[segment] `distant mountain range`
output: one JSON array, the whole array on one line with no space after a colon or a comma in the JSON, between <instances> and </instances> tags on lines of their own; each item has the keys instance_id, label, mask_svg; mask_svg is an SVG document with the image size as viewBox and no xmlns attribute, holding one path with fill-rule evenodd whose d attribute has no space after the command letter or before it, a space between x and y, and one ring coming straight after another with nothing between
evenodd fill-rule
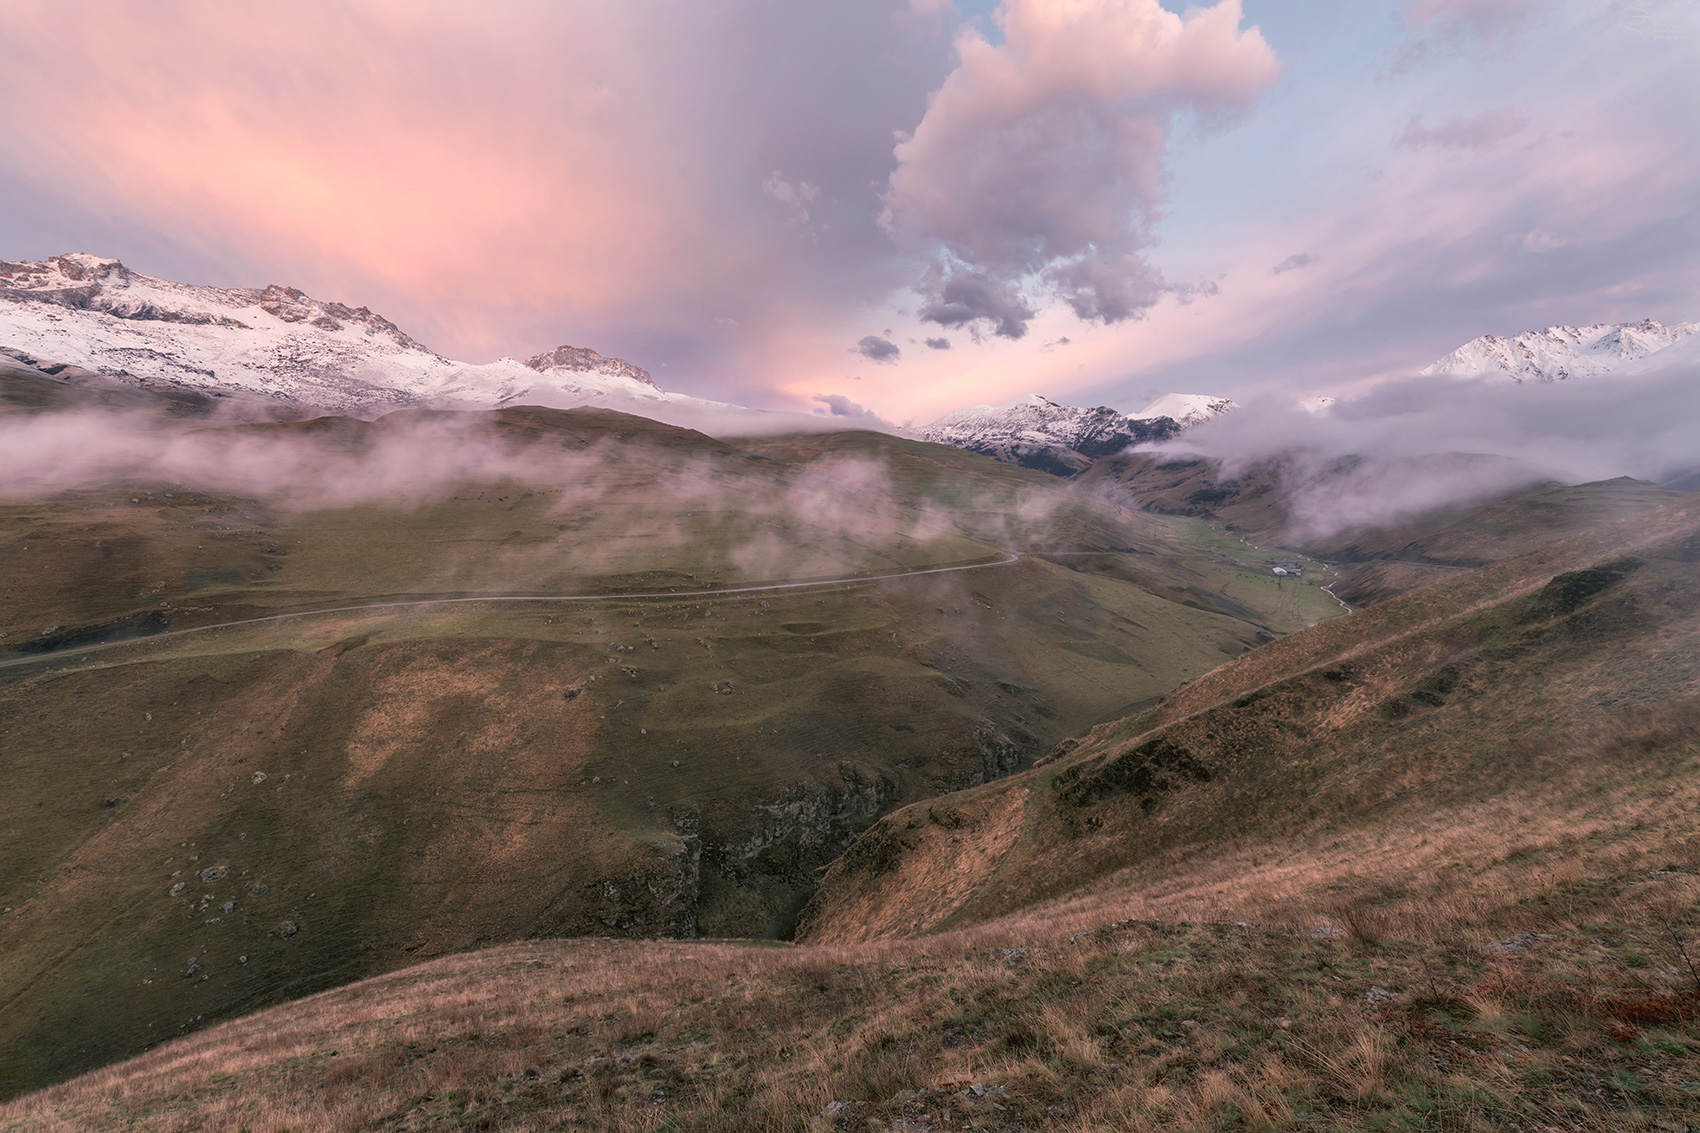
<instances>
[{"instance_id":1,"label":"distant mountain range","mask_svg":"<svg viewBox=\"0 0 1700 1133\"><path fill-rule=\"evenodd\" d=\"M1602 375L1625 369L1627 365L1653 355L1700 330L1700 323L1682 323L1669 326L1650 318L1636 323L1591 325L1582 327L1560 325L1523 333L1511 338L1495 335L1479 336L1418 372L1419 376L1440 375L1459 377L1502 376L1515 383L1560 381L1575 377Z\"/></svg>"},{"instance_id":2,"label":"distant mountain range","mask_svg":"<svg viewBox=\"0 0 1700 1133\"><path fill-rule=\"evenodd\" d=\"M594 405L663 420L759 412L661 390L643 367L584 348L563 346L522 361L506 358L487 364L467 364L440 356L367 308L317 300L290 286L226 289L177 283L134 272L115 259L69 253L41 262L0 262L0 344L15 358L70 365L140 384L255 396L330 412L366 415L412 406L481 409L524 403L560 408Z\"/></svg>"},{"instance_id":3,"label":"distant mountain range","mask_svg":"<svg viewBox=\"0 0 1700 1133\"><path fill-rule=\"evenodd\" d=\"M526 359L470 364L440 356L370 309L314 299L294 287L219 288L178 283L134 272L117 260L73 252L38 262L0 262L0 349L25 366L76 367L132 385L264 402L280 407L367 416L407 407L485 409L525 403L556 408L597 406L726 434L843 425L839 420L763 411L662 390L643 367L581 347L562 346ZM1169 393L1132 415L1106 406L1074 407L1034 394L1000 406L980 405L951 412L916 431L919 437L1062 475L1073 475L1101 457L1167 439L1237 408L1235 402L1214 395ZM1632 373L1644 361L1697 333L1700 323L1663 324L1650 318L1636 323L1556 326L1507 338L1493 334L1474 339L1420 371L1419 375L1550 383L1577 377ZM1303 404L1314 412L1327 412L1331 398L1313 398Z\"/></svg>"},{"instance_id":4,"label":"distant mountain range","mask_svg":"<svg viewBox=\"0 0 1700 1133\"><path fill-rule=\"evenodd\" d=\"M1166 440L1185 429L1236 407L1231 400L1203 395L1168 394L1137 415L1125 415L1107 406L1088 408L1060 404L1035 393L1001 406L981 405L951 412L919 430L923 439L973 451L1002 460L1065 475L1082 470L1097 458L1120 453L1137 444Z\"/></svg>"}]
</instances>

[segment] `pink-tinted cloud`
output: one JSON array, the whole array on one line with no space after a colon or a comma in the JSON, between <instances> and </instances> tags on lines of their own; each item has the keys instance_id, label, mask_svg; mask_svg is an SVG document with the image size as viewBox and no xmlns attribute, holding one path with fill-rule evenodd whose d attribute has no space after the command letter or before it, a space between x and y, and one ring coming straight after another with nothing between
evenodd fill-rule
<instances>
[{"instance_id":1,"label":"pink-tinted cloud","mask_svg":"<svg viewBox=\"0 0 1700 1133\"><path fill-rule=\"evenodd\" d=\"M1432 127L1425 125L1422 115L1412 117L1396 141L1398 145L1409 148L1440 147L1475 149L1502 141L1519 133L1525 124L1521 116L1508 109L1501 108L1472 115L1452 117Z\"/></svg>"},{"instance_id":2,"label":"pink-tinted cloud","mask_svg":"<svg viewBox=\"0 0 1700 1133\"><path fill-rule=\"evenodd\" d=\"M1530 6L1530 0L1407 0L1401 14L1406 25L1424 29L1441 23L1467 27L1478 32L1493 32L1504 28L1522 17Z\"/></svg>"},{"instance_id":3,"label":"pink-tinted cloud","mask_svg":"<svg viewBox=\"0 0 1700 1133\"><path fill-rule=\"evenodd\" d=\"M1010 0L999 10L1004 42L995 45L973 28L956 41L961 61L933 96L923 120L894 150L899 164L888 180L882 223L901 247L938 256L920 285L925 297L921 318L946 326L990 326L997 335L1018 339L1035 313L1029 286L1037 277L1081 318L1113 323L1148 309L1164 291L1161 276L1142 256L1163 197L1165 148L1173 121L1181 111L1218 121L1248 109L1279 73L1277 58L1256 29L1242 29L1239 0L1174 16L1153 0Z\"/></svg>"},{"instance_id":4,"label":"pink-tinted cloud","mask_svg":"<svg viewBox=\"0 0 1700 1133\"><path fill-rule=\"evenodd\" d=\"M844 304L876 298L892 286L869 185L888 171L890 129L913 120L946 52L895 26L880 2L809 18L738 3L687 6L658 15L641 5L559 4L530 0L494 5L315 0L286 5L220 5L168 0L142 7L77 0L21 0L0 7L7 63L0 71L0 161L51 183L51 193L231 268L233 284L285 283L382 311L439 351L474 361L572 342L635 355L662 378L749 400L797 360L787 328L816 327L815 356L842 360ZM894 36L909 55L883 65L881 89L869 92L859 70L823 66L883 50ZM856 251L857 241L881 248L874 261Z\"/></svg>"},{"instance_id":5,"label":"pink-tinted cloud","mask_svg":"<svg viewBox=\"0 0 1700 1133\"><path fill-rule=\"evenodd\" d=\"M541 14L530 5L508 6L474 18L470 9L436 8L424 19L409 5L298 4L283 8L214 5L82 6L54 3L10 5L4 23L14 49L6 125L14 150L68 176L67 191L99 194L105 203L209 245L231 243L334 287L367 284L434 303L534 308L543 303L569 304L591 317L648 289L680 240L705 243L734 263L740 257L677 205L665 164L690 159L688 138L661 149L627 130L643 96L596 56L555 59L523 27ZM579 39L621 39L626 29L581 13L573 18ZM464 333L473 341L491 334L474 314Z\"/></svg>"}]
</instances>

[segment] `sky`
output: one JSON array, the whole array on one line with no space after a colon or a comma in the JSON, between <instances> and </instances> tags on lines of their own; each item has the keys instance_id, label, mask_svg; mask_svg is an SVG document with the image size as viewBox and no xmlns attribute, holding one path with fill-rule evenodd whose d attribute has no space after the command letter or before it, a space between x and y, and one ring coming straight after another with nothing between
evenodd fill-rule
<instances>
[{"instance_id":1,"label":"sky","mask_svg":"<svg viewBox=\"0 0 1700 1133\"><path fill-rule=\"evenodd\" d=\"M666 389L769 408L924 422L952 409L1029 394L1135 411L1164 391L1213 393L1245 402L1353 392L1411 373L1472 337L1562 324L1700 318L1700 9L1692 0L1229 0L1198 8L1149 0L699 0L695 3L401 0L310 0L267 6L167 0L141 6L79 0L7 0L0 20L0 260L90 251L164 278L223 286L294 285L319 298L372 307L442 354L475 363L573 344L636 361Z\"/></svg>"}]
</instances>

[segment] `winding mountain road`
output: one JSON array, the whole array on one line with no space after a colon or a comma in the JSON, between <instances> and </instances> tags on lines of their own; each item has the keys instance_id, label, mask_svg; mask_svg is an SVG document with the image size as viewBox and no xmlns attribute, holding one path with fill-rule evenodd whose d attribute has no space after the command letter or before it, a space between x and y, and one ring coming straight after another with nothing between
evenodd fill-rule
<instances>
[{"instance_id":1,"label":"winding mountain road","mask_svg":"<svg viewBox=\"0 0 1700 1133\"><path fill-rule=\"evenodd\" d=\"M377 602L299 611L184 628L1 660L0 669L20 667L128 645L218 630L341 613L403 608L482 603L583 603L617 601L683 599L842 586L927 575L993 568L1015 564L1024 556L1017 552L1006 552L1004 558L990 562L974 562L843 578L770 583L699 590L561 595L495 595Z\"/></svg>"}]
</instances>

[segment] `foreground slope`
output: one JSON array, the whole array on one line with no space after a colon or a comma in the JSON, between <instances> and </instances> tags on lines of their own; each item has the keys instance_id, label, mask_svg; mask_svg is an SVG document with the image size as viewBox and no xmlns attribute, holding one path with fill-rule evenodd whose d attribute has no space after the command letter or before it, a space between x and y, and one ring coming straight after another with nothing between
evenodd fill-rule
<instances>
[{"instance_id":1,"label":"foreground slope","mask_svg":"<svg viewBox=\"0 0 1700 1133\"><path fill-rule=\"evenodd\" d=\"M35 416L26 435L50 452L0 507L0 743L8 785L0 810L0 1083L9 1091L51 1080L235 1013L476 944L551 934L785 936L825 865L885 809L1013 772L1068 735L1153 701L1176 682L1337 609L1318 588L1290 588L1190 547L1183 522L1116 514L1048 477L950 449L861 432L731 443L618 413L512 408L491 414L406 412L369 422L340 418L230 426L195 417Z\"/></svg>"}]
</instances>

